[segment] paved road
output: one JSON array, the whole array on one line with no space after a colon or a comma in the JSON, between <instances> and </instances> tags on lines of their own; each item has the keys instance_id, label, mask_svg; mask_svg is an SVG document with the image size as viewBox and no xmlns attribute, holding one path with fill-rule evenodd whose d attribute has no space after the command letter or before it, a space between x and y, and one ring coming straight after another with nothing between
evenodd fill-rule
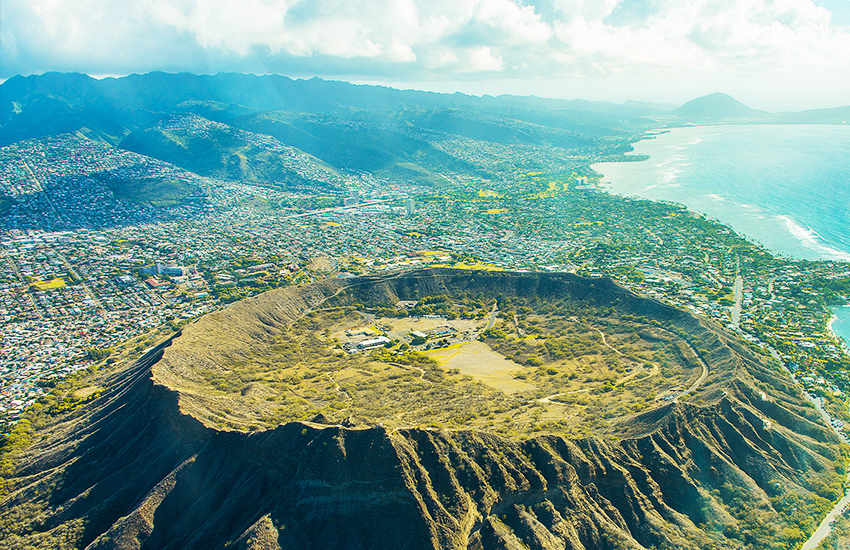
<instances>
[{"instance_id":1,"label":"paved road","mask_svg":"<svg viewBox=\"0 0 850 550\"><path fill-rule=\"evenodd\" d=\"M803 546L800 550L812 550L818 546L818 544L830 534L831 528L830 523L850 505L850 493L847 493L834 507L827 515L812 535ZM848 443L847 437L840 431L832 426L832 419L822 406L821 398L809 398L824 419L828 426L832 428L843 442ZM850 481L850 472L847 473L848 481Z\"/></svg>"},{"instance_id":2,"label":"paved road","mask_svg":"<svg viewBox=\"0 0 850 550\"><path fill-rule=\"evenodd\" d=\"M831 533L831 524L850 504L850 492L848 492L834 507L827 515L812 535L801 548L801 550L813 550ZM850 480L850 473L848 473L848 480Z\"/></svg>"},{"instance_id":3,"label":"paved road","mask_svg":"<svg viewBox=\"0 0 850 550\"><path fill-rule=\"evenodd\" d=\"M490 315L488 324L486 328L483 330L487 330L493 327L494 324L498 313L498 305L499 304L495 303L492 310Z\"/></svg>"},{"instance_id":4,"label":"paved road","mask_svg":"<svg viewBox=\"0 0 850 550\"><path fill-rule=\"evenodd\" d=\"M31 293L27 291L24 295L31 305L31 310L37 315L39 319L43 319L42 310L42 306L36 301ZM9 258L8 260L8 264L15 273L22 284L26 285L27 281L21 273L16 263Z\"/></svg>"},{"instance_id":5,"label":"paved road","mask_svg":"<svg viewBox=\"0 0 850 550\"><path fill-rule=\"evenodd\" d=\"M802 547L801 550L813 550L824 539L828 536L831 530L830 523L850 505L850 493L847 493L834 507ZM827 426L831 427L844 443L849 443L847 436L841 431L832 426L832 419L822 406L821 398L811 398L808 393L804 393L814 405L823 418ZM773 347L768 346L769 351L775 359L779 360L783 367L793 379L793 376L782 361L778 352ZM850 481L850 471L848 471L848 481ZM772 281L770 291L772 293Z\"/></svg>"},{"instance_id":6,"label":"paved road","mask_svg":"<svg viewBox=\"0 0 850 550\"><path fill-rule=\"evenodd\" d=\"M80 276L73 266L63 254L59 250L52 248L51 250L56 254L63 263L70 274L79 282L90 298L96 305L99 310L103 311L105 309L93 291L88 286L84 278Z\"/></svg>"},{"instance_id":7,"label":"paved road","mask_svg":"<svg viewBox=\"0 0 850 550\"><path fill-rule=\"evenodd\" d=\"M67 221L67 219L63 219L55 207L51 199L50 193L44 189L42 183L35 174L31 168L28 161L24 157L18 156L28 171L37 188L37 191L41 192L41 196L45 199L53 212L54 215L58 221Z\"/></svg>"},{"instance_id":8,"label":"paved road","mask_svg":"<svg viewBox=\"0 0 850 550\"><path fill-rule=\"evenodd\" d=\"M847 437L843 432L832 425L832 418L824 408L822 398L820 397L811 398L807 392L806 394L822 417L827 425L832 428L834 432L838 435L842 442L850 444Z\"/></svg>"},{"instance_id":9,"label":"paved road","mask_svg":"<svg viewBox=\"0 0 850 550\"><path fill-rule=\"evenodd\" d=\"M732 322L732 326L734 329L738 329L740 325L740 321L742 306L743 284L743 279L738 272L735 279L734 288L734 297L735 303L731 312Z\"/></svg>"}]
</instances>

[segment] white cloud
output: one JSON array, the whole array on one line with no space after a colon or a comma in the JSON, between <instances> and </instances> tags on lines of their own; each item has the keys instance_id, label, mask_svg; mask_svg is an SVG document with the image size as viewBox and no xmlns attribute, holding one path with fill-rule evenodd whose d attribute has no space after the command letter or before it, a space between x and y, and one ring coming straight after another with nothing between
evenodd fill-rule
<instances>
[{"instance_id":1,"label":"white cloud","mask_svg":"<svg viewBox=\"0 0 850 550\"><path fill-rule=\"evenodd\" d=\"M518 0L123 0L2 0L1 76L55 69L108 74L156 69L208 72L219 70L255 70L258 66L280 72L359 77L392 76L396 78L427 79L474 78L475 74L534 79L578 76L659 74L668 77L685 71L724 74L833 71L845 85L850 76L850 30L832 25L830 11L808 0Z\"/></svg>"},{"instance_id":2,"label":"white cloud","mask_svg":"<svg viewBox=\"0 0 850 550\"><path fill-rule=\"evenodd\" d=\"M451 67L457 64L459 60L457 56L453 51L445 49L435 50L427 52L427 54L423 56L425 60L425 67L430 70L437 70Z\"/></svg>"},{"instance_id":3,"label":"white cloud","mask_svg":"<svg viewBox=\"0 0 850 550\"><path fill-rule=\"evenodd\" d=\"M503 61L501 57L492 53L490 48L486 46L471 49L468 53L469 64L465 70L473 72L497 72L503 70Z\"/></svg>"},{"instance_id":4,"label":"white cloud","mask_svg":"<svg viewBox=\"0 0 850 550\"><path fill-rule=\"evenodd\" d=\"M533 6L519 6L510 0L488 0L476 3L471 22L475 25L484 25L503 31L507 37L513 41L521 43L545 42L551 34L551 27L544 22Z\"/></svg>"},{"instance_id":5,"label":"white cloud","mask_svg":"<svg viewBox=\"0 0 850 550\"><path fill-rule=\"evenodd\" d=\"M583 17L581 5L574 15L555 22L555 32L566 54L579 60L594 61L609 72L696 69L708 71L727 70L787 70L811 67L845 69L850 58L850 38L848 34L830 28L828 11L807 0L711 0L693 1L663 0L654 4L654 11L625 15L626 23L612 24L618 14L617 9L602 9L603 17L591 19ZM622 10L627 5L622 2L616 7Z\"/></svg>"}]
</instances>

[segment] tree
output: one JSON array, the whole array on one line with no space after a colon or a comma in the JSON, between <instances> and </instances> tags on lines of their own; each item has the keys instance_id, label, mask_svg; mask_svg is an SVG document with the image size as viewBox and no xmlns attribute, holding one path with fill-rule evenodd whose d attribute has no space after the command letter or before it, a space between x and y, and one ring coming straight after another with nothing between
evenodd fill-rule
<instances>
[{"instance_id":1,"label":"tree","mask_svg":"<svg viewBox=\"0 0 850 550\"><path fill-rule=\"evenodd\" d=\"M98 361L107 357L113 352L112 348L95 348L93 347L86 350L86 354L88 358L94 361Z\"/></svg>"}]
</instances>

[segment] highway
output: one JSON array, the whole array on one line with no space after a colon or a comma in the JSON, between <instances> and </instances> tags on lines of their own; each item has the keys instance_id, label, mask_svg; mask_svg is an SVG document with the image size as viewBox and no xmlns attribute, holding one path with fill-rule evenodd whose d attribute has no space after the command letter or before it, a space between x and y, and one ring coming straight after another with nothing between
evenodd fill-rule
<instances>
[{"instance_id":1,"label":"highway","mask_svg":"<svg viewBox=\"0 0 850 550\"><path fill-rule=\"evenodd\" d=\"M316 210L309 211L284 217L281 219L291 219L334 212L341 212L355 210L365 207L392 202L395 199L373 199L356 205L332 207Z\"/></svg>"},{"instance_id":2,"label":"highway","mask_svg":"<svg viewBox=\"0 0 850 550\"><path fill-rule=\"evenodd\" d=\"M827 515L812 535L801 548L801 550L814 550L820 543L824 539L830 534L831 528L831 524L850 504L850 492L847 492L844 496ZM850 473L847 478L850 479Z\"/></svg>"},{"instance_id":3,"label":"highway","mask_svg":"<svg viewBox=\"0 0 850 550\"><path fill-rule=\"evenodd\" d=\"M843 498L834 506L811 536L802 547L801 550L812 550L818 546L820 542L830 534L832 521L846 509L850 504L850 492L847 492ZM830 426L844 443L848 443L848 440L844 433L833 426L831 417L822 406L822 402L820 397L814 398L808 397L824 419L828 426ZM850 480L850 471L847 476L849 482Z\"/></svg>"}]
</instances>

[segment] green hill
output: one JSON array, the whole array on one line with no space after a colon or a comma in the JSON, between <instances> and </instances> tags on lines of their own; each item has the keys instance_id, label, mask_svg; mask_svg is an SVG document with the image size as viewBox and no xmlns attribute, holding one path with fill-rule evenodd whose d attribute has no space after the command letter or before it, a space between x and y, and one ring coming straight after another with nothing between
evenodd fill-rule
<instances>
[{"instance_id":1,"label":"green hill","mask_svg":"<svg viewBox=\"0 0 850 550\"><path fill-rule=\"evenodd\" d=\"M247 132L193 115L175 115L165 119L153 127L131 133L119 144L122 148L163 160L201 175L236 181L246 181L289 188L309 188L313 190L337 191L341 189L343 180L335 169L298 149L286 145L272 138Z\"/></svg>"},{"instance_id":2,"label":"green hill","mask_svg":"<svg viewBox=\"0 0 850 550\"><path fill-rule=\"evenodd\" d=\"M0 144L6 145L30 138L80 131L88 137L163 160L205 176L325 192L341 188L340 170L369 172L378 179L437 187L454 176L499 179L521 171L560 170L569 172L594 160L620 158L636 137L652 127L683 122L844 123L847 108L772 115L749 108L724 93L697 98L674 110L668 105L633 102L623 104L504 95L499 97L433 93L321 80L294 80L278 75L263 76L235 74L202 75L155 73L97 80L82 74L49 73L38 76L14 76L0 85ZM199 127L179 127L170 122L195 116L207 121Z\"/></svg>"},{"instance_id":3,"label":"green hill","mask_svg":"<svg viewBox=\"0 0 850 550\"><path fill-rule=\"evenodd\" d=\"M364 170L381 177L412 181L428 185L444 182L438 172L448 171L481 175L488 175L472 165L442 151L420 139L415 139L397 130L367 123L348 123L344 120L327 117L315 117L286 112L268 112L242 119L235 122L243 129L272 136L284 143L294 146L337 168Z\"/></svg>"}]
</instances>

